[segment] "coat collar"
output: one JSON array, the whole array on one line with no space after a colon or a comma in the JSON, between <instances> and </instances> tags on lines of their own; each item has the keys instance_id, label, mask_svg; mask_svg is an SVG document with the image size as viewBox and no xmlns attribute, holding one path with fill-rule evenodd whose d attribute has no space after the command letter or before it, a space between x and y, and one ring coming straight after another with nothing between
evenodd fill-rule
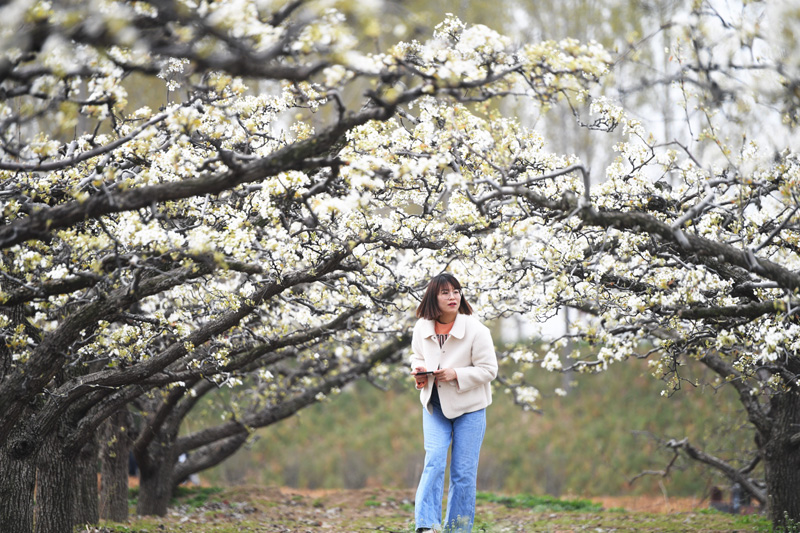
<instances>
[{"instance_id":1,"label":"coat collar","mask_svg":"<svg viewBox=\"0 0 800 533\"><path fill-rule=\"evenodd\" d=\"M449 335L459 339L463 339L465 335L467 322L469 320L467 315L458 313L455 321ZM435 328L433 320L423 320L423 337L428 338L435 335Z\"/></svg>"}]
</instances>

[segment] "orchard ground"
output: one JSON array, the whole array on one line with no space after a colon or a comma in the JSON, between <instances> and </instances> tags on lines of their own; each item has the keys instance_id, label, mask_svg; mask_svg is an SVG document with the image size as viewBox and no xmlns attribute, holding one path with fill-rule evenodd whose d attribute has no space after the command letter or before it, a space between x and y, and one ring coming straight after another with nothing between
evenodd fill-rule
<instances>
[{"instance_id":1,"label":"orchard ground","mask_svg":"<svg viewBox=\"0 0 800 533\"><path fill-rule=\"evenodd\" d=\"M285 488L248 486L222 489L206 487L182 488L166 517L132 517L127 524L104 523L99 527L77 527L76 531L92 533L149 533L164 532L197 533L255 532L350 532L354 531L413 532L413 489L370 488L354 490L301 490ZM694 531L711 532L734 531L770 531L769 521L758 515L729 515L707 509L708 502L690 498L667 499L652 496L615 497L575 500L528 496L502 496L492 493L479 493L475 532L525 532L529 531L558 532L585 531Z\"/></svg>"}]
</instances>

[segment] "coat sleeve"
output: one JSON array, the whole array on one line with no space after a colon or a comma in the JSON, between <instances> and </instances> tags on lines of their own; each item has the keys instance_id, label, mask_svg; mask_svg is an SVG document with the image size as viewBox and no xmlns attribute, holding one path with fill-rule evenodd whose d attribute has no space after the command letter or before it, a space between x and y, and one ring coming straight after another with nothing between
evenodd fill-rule
<instances>
[{"instance_id":1,"label":"coat sleeve","mask_svg":"<svg viewBox=\"0 0 800 533\"><path fill-rule=\"evenodd\" d=\"M498 369L498 365L493 343L489 329L485 326L481 326L475 336L471 349L471 354L472 366L456 368L458 387L458 392L465 392L488 383L496 377Z\"/></svg>"},{"instance_id":2,"label":"coat sleeve","mask_svg":"<svg viewBox=\"0 0 800 533\"><path fill-rule=\"evenodd\" d=\"M414 328L412 338L412 343L411 368L412 372L416 366L420 366L425 367L425 362L422 350L421 342L422 340L419 331L419 323L417 323Z\"/></svg>"}]
</instances>

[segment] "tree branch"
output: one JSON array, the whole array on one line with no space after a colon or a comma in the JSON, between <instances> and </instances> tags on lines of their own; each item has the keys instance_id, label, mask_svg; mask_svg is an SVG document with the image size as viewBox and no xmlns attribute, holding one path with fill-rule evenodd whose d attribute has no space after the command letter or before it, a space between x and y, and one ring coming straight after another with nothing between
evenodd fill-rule
<instances>
[{"instance_id":1,"label":"tree branch","mask_svg":"<svg viewBox=\"0 0 800 533\"><path fill-rule=\"evenodd\" d=\"M33 164L19 163L0 161L0 170L6 170L22 172L50 172L73 167L78 164L89 159L112 152L121 146L137 137L140 133L149 127L165 120L169 115L169 113L162 113L152 118L128 134L115 140L105 145L56 161ZM193 105L192 101L184 105L184 107Z\"/></svg>"},{"instance_id":2,"label":"tree branch","mask_svg":"<svg viewBox=\"0 0 800 533\"><path fill-rule=\"evenodd\" d=\"M739 484L757 500L762 505L767 505L767 495L764 490L759 487L748 477L740 471L721 459L706 453L696 448L689 443L688 438L685 438L679 441L671 440L665 445L674 450L683 450L690 458L708 465L721 472L732 481Z\"/></svg>"},{"instance_id":3,"label":"tree branch","mask_svg":"<svg viewBox=\"0 0 800 533\"><path fill-rule=\"evenodd\" d=\"M658 311L672 315L676 315L680 318L685 319L696 320L720 318L745 318L754 319L767 314L775 314L785 311L785 303L781 300L770 300L751 304L732 306L714 306L679 308L662 308Z\"/></svg>"},{"instance_id":4,"label":"tree branch","mask_svg":"<svg viewBox=\"0 0 800 533\"><path fill-rule=\"evenodd\" d=\"M0 302L0 305L10 307L23 304L31 301L37 298L45 298L58 295L67 294L96 285L102 278L93 274L85 273L81 273L80 275L62 279L43 282L40 286L24 287L14 291L8 294L5 301Z\"/></svg>"},{"instance_id":5,"label":"tree branch","mask_svg":"<svg viewBox=\"0 0 800 533\"><path fill-rule=\"evenodd\" d=\"M705 354L700 361L728 382L731 386L735 388L739 396L741 402L747 411L749 419L761 434L768 434L772 426L772 423L759 403L757 397L752 394L752 389L746 382L744 376L715 353L709 350Z\"/></svg>"},{"instance_id":6,"label":"tree branch","mask_svg":"<svg viewBox=\"0 0 800 533\"><path fill-rule=\"evenodd\" d=\"M11 223L0 227L0 250L31 239L38 240L48 239L53 230L68 227L88 219L95 219L107 214L124 212L149 207L155 203L183 199L210 194L217 194L243 184L261 180L289 170L308 170L332 164L330 159L316 159L343 137L346 132L371 120L384 120L393 114L393 109L369 108L338 122L324 131L307 139L291 144L261 159L218 174L207 174L196 178L117 191L101 192L84 201L70 201L55 207L41 209L24 218L18 218Z\"/></svg>"},{"instance_id":7,"label":"tree branch","mask_svg":"<svg viewBox=\"0 0 800 533\"><path fill-rule=\"evenodd\" d=\"M16 372L0 383L0 405L7 406L0 421L0 442L4 439L21 415L23 407L34 396L39 393L66 362L65 355L69 347L84 331L95 328L100 317L112 316L121 309L126 308L145 297L163 292L187 281L210 273L215 267L214 263L207 262L174 271L145 280L140 285L138 291L134 293L123 287L85 305L65 318L54 331L46 335L30 356L24 367L24 371Z\"/></svg>"},{"instance_id":8,"label":"tree branch","mask_svg":"<svg viewBox=\"0 0 800 533\"><path fill-rule=\"evenodd\" d=\"M776 282L782 287L793 292L800 289L800 274L792 271L770 260L757 258L750 249L742 250L730 245L713 241L696 235L681 233L680 237L672 227L649 214L633 211L597 210L591 206L581 205L574 194L569 193L556 200L550 199L525 186L511 185L499 187L496 191L475 200L477 204L482 204L494 198L512 196L521 196L540 207L564 214L577 216L586 224L606 228L612 228L639 234L644 233L661 238L663 241L675 244L684 256L689 257L695 254L700 256L721 258L731 264Z\"/></svg>"},{"instance_id":9,"label":"tree branch","mask_svg":"<svg viewBox=\"0 0 800 533\"><path fill-rule=\"evenodd\" d=\"M104 387L110 390L132 384L143 384L148 377L164 370L171 364L188 354L187 345L200 346L213 337L222 333L239 324L243 318L251 314L262 302L279 294L293 286L312 281L329 273L350 252L332 253L317 269L299 270L285 274L282 280L269 283L249 297L246 303L212 320L188 335L179 342L174 343L155 356L137 365L123 369L108 369L77 378L66 387L58 390L62 394L53 397L52 409L44 409L39 423L42 428L51 427L71 402L85 394L100 387ZM171 374L167 382L172 383L179 380ZM100 422L97 420L86 420L89 425ZM0 441L4 435L0 433Z\"/></svg>"},{"instance_id":10,"label":"tree branch","mask_svg":"<svg viewBox=\"0 0 800 533\"><path fill-rule=\"evenodd\" d=\"M404 333L386 345L375 351L363 362L355 365L349 369L330 377L326 378L324 382L316 387L309 389L290 399L283 400L278 404L255 413L244 416L240 421L232 421L213 428L206 429L180 438L176 443L177 453L187 453L192 450L224 438L243 433L249 433L249 428L264 427L290 416L304 407L316 402L319 394L326 394L334 388L341 387L356 378L366 373L377 364L390 358L410 343L411 337L409 333Z\"/></svg>"}]
</instances>

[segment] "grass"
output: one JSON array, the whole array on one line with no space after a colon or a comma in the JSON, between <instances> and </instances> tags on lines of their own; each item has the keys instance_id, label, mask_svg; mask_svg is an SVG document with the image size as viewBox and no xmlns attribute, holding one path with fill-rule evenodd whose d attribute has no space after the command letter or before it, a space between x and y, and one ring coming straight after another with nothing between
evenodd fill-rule
<instances>
[{"instance_id":1,"label":"grass","mask_svg":"<svg viewBox=\"0 0 800 533\"><path fill-rule=\"evenodd\" d=\"M412 491L395 489L344 490L307 493L275 488L242 487L222 489L189 488L180 490L167 517L133 517L127 524L105 523L98 528L80 528L75 532L104 533L257 533L297 531L380 531L400 533L412 533L414 529L413 518ZM665 514L633 512L622 509L605 510L598 504L589 500L564 499L530 494L504 495L482 491L478 496L475 533L583 531L650 532L715 532L732 531L769 533L771 529L766 518L758 516L735 516L712 511Z\"/></svg>"},{"instance_id":2,"label":"grass","mask_svg":"<svg viewBox=\"0 0 800 533\"><path fill-rule=\"evenodd\" d=\"M186 487L180 486L170 503L174 505L179 502L183 505L187 506L191 509L197 509L209 502L212 496L222 493L223 489L216 487Z\"/></svg>"},{"instance_id":3,"label":"grass","mask_svg":"<svg viewBox=\"0 0 800 533\"><path fill-rule=\"evenodd\" d=\"M213 496L218 495L223 492L223 489L218 487L195 487L179 486L170 501L170 506L175 507L181 505L185 506L192 510L198 509L211 501ZM134 487L129 490L129 506L135 509L138 500L139 488Z\"/></svg>"},{"instance_id":4,"label":"grass","mask_svg":"<svg viewBox=\"0 0 800 533\"><path fill-rule=\"evenodd\" d=\"M539 495L523 494L512 496L499 496L495 494L486 492L479 492L477 495L477 500L502 504L509 508L523 508L530 509L535 512L554 511L599 511L603 508L601 504L582 499L561 499L546 495Z\"/></svg>"},{"instance_id":5,"label":"grass","mask_svg":"<svg viewBox=\"0 0 800 533\"><path fill-rule=\"evenodd\" d=\"M535 375L537 385L543 392L542 415L522 411L500 387L495 388L494 403L487 411L487 431L483 446L478 489L497 492L566 495L585 497L630 494L662 494L704 497L712 484L725 487L727 482L706 468L682 459L676 462L668 478L645 477L632 484L628 481L641 472L662 470L673 457L653 436L672 438L688 437L696 445L726 459L751 446L751 434L737 430L747 423L735 400L727 391L688 387L669 398L661 397L662 383L649 376L647 366L639 360L616 365L603 375L574 375L567 378L540 371ZM357 383L323 404L313 406L280 423L257 432L253 443L219 466L200 475L214 485L250 484L310 489L385 486L411 488L418 482L423 457L419 403L414 391L399 384L385 393L366 383ZM219 421L220 411L209 408L206 419L194 417L186 430L198 430L208 421ZM545 394L557 387L572 389L566 398ZM685 378L703 380L703 376L692 376L687 368Z\"/></svg>"}]
</instances>

